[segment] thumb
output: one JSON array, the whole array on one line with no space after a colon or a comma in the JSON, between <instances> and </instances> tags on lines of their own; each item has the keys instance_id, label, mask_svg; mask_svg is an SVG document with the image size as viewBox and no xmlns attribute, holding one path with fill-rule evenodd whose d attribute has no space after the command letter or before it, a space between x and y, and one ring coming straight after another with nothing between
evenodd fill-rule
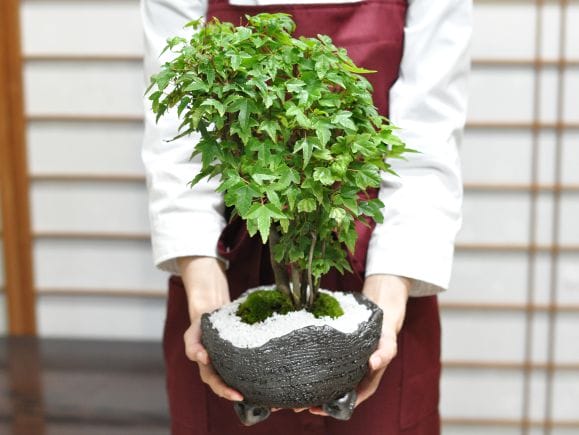
<instances>
[{"instance_id":1,"label":"thumb","mask_svg":"<svg viewBox=\"0 0 579 435\"><path fill-rule=\"evenodd\" d=\"M370 369L375 371L384 368L388 366L392 359L396 356L397 352L397 344L396 340L391 337L386 336L382 336L380 339L378 348L376 350L370 357L369 361Z\"/></svg>"},{"instance_id":2,"label":"thumb","mask_svg":"<svg viewBox=\"0 0 579 435\"><path fill-rule=\"evenodd\" d=\"M209 362L209 358L207 352L205 348L201 342L201 332L197 322L195 322L185 331L184 336L185 352L187 357L192 361L200 363L207 365Z\"/></svg>"}]
</instances>

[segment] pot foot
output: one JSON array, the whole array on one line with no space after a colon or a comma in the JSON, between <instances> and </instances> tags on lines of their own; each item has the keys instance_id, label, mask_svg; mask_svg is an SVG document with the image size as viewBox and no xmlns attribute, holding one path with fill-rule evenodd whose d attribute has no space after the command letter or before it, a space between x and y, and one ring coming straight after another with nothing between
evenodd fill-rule
<instances>
[{"instance_id":1,"label":"pot foot","mask_svg":"<svg viewBox=\"0 0 579 435\"><path fill-rule=\"evenodd\" d=\"M263 406L255 405L243 401L239 402L234 402L234 409L240 420L243 425L247 426L251 426L262 421L266 419L270 416L271 412L270 408Z\"/></svg>"},{"instance_id":2,"label":"pot foot","mask_svg":"<svg viewBox=\"0 0 579 435\"><path fill-rule=\"evenodd\" d=\"M341 397L330 402L328 402L322 405L322 409L330 416L336 419L341 420L349 420L353 413L357 397L356 391L352 390Z\"/></svg>"}]
</instances>

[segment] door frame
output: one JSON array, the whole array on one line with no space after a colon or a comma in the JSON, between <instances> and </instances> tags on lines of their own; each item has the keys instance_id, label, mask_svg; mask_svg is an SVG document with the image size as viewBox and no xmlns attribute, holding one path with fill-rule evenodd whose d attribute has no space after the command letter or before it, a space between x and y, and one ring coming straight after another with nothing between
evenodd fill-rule
<instances>
[{"instance_id":1,"label":"door frame","mask_svg":"<svg viewBox=\"0 0 579 435\"><path fill-rule=\"evenodd\" d=\"M8 333L12 335L36 335L36 304L33 280L32 251L29 202L29 183L27 165L26 138L26 122L23 99L23 83L20 23L20 0L1 0L0 5L0 192L2 219L2 235L4 251L4 264L6 281L5 286L8 323Z\"/></svg>"}]
</instances>

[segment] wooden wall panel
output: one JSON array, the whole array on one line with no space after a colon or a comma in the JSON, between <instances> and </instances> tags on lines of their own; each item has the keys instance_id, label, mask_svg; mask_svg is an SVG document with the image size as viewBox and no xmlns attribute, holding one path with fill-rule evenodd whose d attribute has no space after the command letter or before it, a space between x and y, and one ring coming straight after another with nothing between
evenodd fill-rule
<instances>
[{"instance_id":1,"label":"wooden wall panel","mask_svg":"<svg viewBox=\"0 0 579 435\"><path fill-rule=\"evenodd\" d=\"M6 0L0 3L0 81L1 85L0 90L0 183L2 206L3 237L5 254L6 283L5 287L7 298L9 329L10 333L20 335L36 333L30 240L30 232L28 202L28 182L26 175L25 125L23 103L21 70L22 62L20 49L19 4L16 0Z\"/></svg>"}]
</instances>

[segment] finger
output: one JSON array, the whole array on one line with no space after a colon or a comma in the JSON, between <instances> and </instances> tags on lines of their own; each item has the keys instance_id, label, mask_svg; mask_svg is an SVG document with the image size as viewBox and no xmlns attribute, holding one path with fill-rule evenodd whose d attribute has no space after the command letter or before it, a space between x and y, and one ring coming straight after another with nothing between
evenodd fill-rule
<instances>
[{"instance_id":1,"label":"finger","mask_svg":"<svg viewBox=\"0 0 579 435\"><path fill-rule=\"evenodd\" d=\"M210 363L209 365L199 365L200 376L203 382L207 384L212 390L215 394L219 396L228 400L237 401L243 401L243 396L239 392L227 386L216 372Z\"/></svg>"},{"instance_id":2,"label":"finger","mask_svg":"<svg viewBox=\"0 0 579 435\"><path fill-rule=\"evenodd\" d=\"M271 412L276 412L281 410L282 409L284 408L271 408Z\"/></svg>"},{"instance_id":3,"label":"finger","mask_svg":"<svg viewBox=\"0 0 579 435\"><path fill-rule=\"evenodd\" d=\"M312 407L308 409L311 414L323 416L327 416L329 415L325 412L324 412L322 408L318 407Z\"/></svg>"},{"instance_id":4,"label":"finger","mask_svg":"<svg viewBox=\"0 0 579 435\"><path fill-rule=\"evenodd\" d=\"M376 371L369 372L363 379L358 386L357 391L357 397L355 407L362 403L375 393L379 385L381 379L385 371L385 367Z\"/></svg>"},{"instance_id":5,"label":"finger","mask_svg":"<svg viewBox=\"0 0 579 435\"><path fill-rule=\"evenodd\" d=\"M303 412L303 411L309 409L307 408L294 408L294 410L293 408L294 412L298 413Z\"/></svg>"},{"instance_id":6,"label":"finger","mask_svg":"<svg viewBox=\"0 0 579 435\"><path fill-rule=\"evenodd\" d=\"M185 350L186 356L192 361L200 363L207 365L209 362L209 358L205 348L201 342L200 337L200 333L198 329L192 324L187 330L184 334L183 340L184 338Z\"/></svg>"},{"instance_id":7,"label":"finger","mask_svg":"<svg viewBox=\"0 0 579 435\"><path fill-rule=\"evenodd\" d=\"M381 337L379 343L378 347L374 353L370 357L369 361L370 369L374 371L386 368L387 366L396 355L397 351L397 344L395 340L391 338L387 337Z\"/></svg>"}]
</instances>

